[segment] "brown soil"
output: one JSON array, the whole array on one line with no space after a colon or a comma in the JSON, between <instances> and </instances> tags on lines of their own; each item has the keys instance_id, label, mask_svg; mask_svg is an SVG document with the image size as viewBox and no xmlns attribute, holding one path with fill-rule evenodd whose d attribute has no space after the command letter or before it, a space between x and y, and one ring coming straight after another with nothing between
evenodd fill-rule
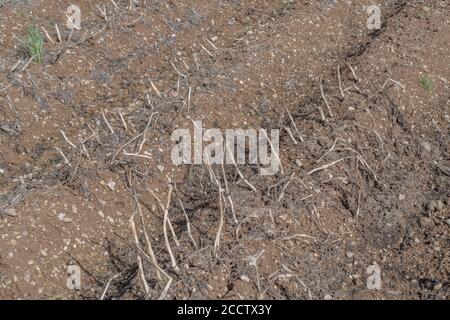
<instances>
[{"instance_id":1,"label":"brown soil","mask_svg":"<svg viewBox=\"0 0 450 320\"><path fill-rule=\"evenodd\" d=\"M445 0L413 1L381 0L382 28L376 31L368 30L366 8L372 1L241 0L139 1L76 1L82 11L82 29L69 34L64 13L71 1L0 0L0 299L84 299L142 299L246 299L449 299L450 209L450 4ZM224 187L227 181L229 192L220 193L206 166L173 166L171 133L178 128L193 129L192 120L202 120L204 128L257 128L280 129L280 156L284 170L273 176L260 176L256 165L238 166L255 191L244 183L233 165L211 167ZM31 24L39 27L45 40L44 63L28 62L20 43ZM172 265L163 232L163 209L170 198L168 213L177 241L168 228L168 239L178 268ZM367 288L367 268L375 262L380 267L382 284L378 291ZM66 285L68 265L81 267L81 290L69 290ZM224 218L219 244L215 247L222 211ZM238 222L233 221L227 195L233 202ZM161 271L156 268L150 256L150 243ZM62 43L58 41L55 23L59 26ZM106 8L106 20L96 5ZM190 221L191 240L183 207ZM428 79L432 86L427 90L422 79ZM137 243L130 222L135 224Z\"/></svg>"}]
</instances>

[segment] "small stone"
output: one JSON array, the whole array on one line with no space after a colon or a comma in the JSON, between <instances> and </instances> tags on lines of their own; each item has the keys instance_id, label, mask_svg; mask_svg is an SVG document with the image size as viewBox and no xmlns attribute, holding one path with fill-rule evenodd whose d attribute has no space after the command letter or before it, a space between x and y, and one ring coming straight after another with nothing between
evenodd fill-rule
<instances>
[{"instance_id":1,"label":"small stone","mask_svg":"<svg viewBox=\"0 0 450 320\"><path fill-rule=\"evenodd\" d=\"M432 9L429 8L431 7L425 6L421 9L423 9L423 11L428 12Z\"/></svg>"},{"instance_id":2,"label":"small stone","mask_svg":"<svg viewBox=\"0 0 450 320\"><path fill-rule=\"evenodd\" d=\"M218 37L217 36L213 36L211 39L211 41L213 41L214 42L218 40Z\"/></svg>"},{"instance_id":3,"label":"small stone","mask_svg":"<svg viewBox=\"0 0 450 320\"><path fill-rule=\"evenodd\" d=\"M302 161L298 159L296 160L295 161L295 162L298 167L302 167L303 165Z\"/></svg>"},{"instance_id":4,"label":"small stone","mask_svg":"<svg viewBox=\"0 0 450 320\"><path fill-rule=\"evenodd\" d=\"M405 199L405 196L402 194L399 195L399 200L401 200L401 201Z\"/></svg>"},{"instance_id":5,"label":"small stone","mask_svg":"<svg viewBox=\"0 0 450 320\"><path fill-rule=\"evenodd\" d=\"M103 219L104 217L104 213L102 211L98 211L98 213Z\"/></svg>"},{"instance_id":6,"label":"small stone","mask_svg":"<svg viewBox=\"0 0 450 320\"><path fill-rule=\"evenodd\" d=\"M324 297L325 300L330 300L334 298L330 295L330 294L326 294Z\"/></svg>"},{"instance_id":7,"label":"small stone","mask_svg":"<svg viewBox=\"0 0 450 320\"><path fill-rule=\"evenodd\" d=\"M115 191L116 185L117 184L113 181L109 181L107 185L108 185L108 187L111 191Z\"/></svg>"},{"instance_id":8,"label":"small stone","mask_svg":"<svg viewBox=\"0 0 450 320\"><path fill-rule=\"evenodd\" d=\"M157 169L161 172L165 171L164 170L164 166L160 165L157 165Z\"/></svg>"},{"instance_id":9,"label":"small stone","mask_svg":"<svg viewBox=\"0 0 450 320\"><path fill-rule=\"evenodd\" d=\"M58 216L58 218L59 220L64 222L67 223L72 222L72 218L66 217L64 213L60 213Z\"/></svg>"},{"instance_id":10,"label":"small stone","mask_svg":"<svg viewBox=\"0 0 450 320\"><path fill-rule=\"evenodd\" d=\"M440 283L436 284L433 288L435 290L440 290L442 287L442 283Z\"/></svg>"},{"instance_id":11,"label":"small stone","mask_svg":"<svg viewBox=\"0 0 450 320\"><path fill-rule=\"evenodd\" d=\"M427 212L430 213L434 213L436 210L437 206L437 202L435 201L429 201L431 202L427 203L426 208Z\"/></svg>"},{"instance_id":12,"label":"small stone","mask_svg":"<svg viewBox=\"0 0 450 320\"><path fill-rule=\"evenodd\" d=\"M428 227L428 226L432 227L434 225L433 220L429 218L423 217L422 219L421 217L419 221L420 223L423 227Z\"/></svg>"},{"instance_id":13,"label":"small stone","mask_svg":"<svg viewBox=\"0 0 450 320\"><path fill-rule=\"evenodd\" d=\"M431 144L428 142L423 142L422 145L424 149L428 152L432 151L431 150Z\"/></svg>"},{"instance_id":14,"label":"small stone","mask_svg":"<svg viewBox=\"0 0 450 320\"><path fill-rule=\"evenodd\" d=\"M438 210L442 210L444 208L444 204L443 201L439 200L437 203L437 208Z\"/></svg>"},{"instance_id":15,"label":"small stone","mask_svg":"<svg viewBox=\"0 0 450 320\"><path fill-rule=\"evenodd\" d=\"M346 255L348 258L352 258L353 257L353 253L351 252L347 252Z\"/></svg>"},{"instance_id":16,"label":"small stone","mask_svg":"<svg viewBox=\"0 0 450 320\"><path fill-rule=\"evenodd\" d=\"M17 213L15 209L13 208L8 208L10 209L5 209L4 212L6 215L14 217L17 216Z\"/></svg>"},{"instance_id":17,"label":"small stone","mask_svg":"<svg viewBox=\"0 0 450 320\"><path fill-rule=\"evenodd\" d=\"M239 278L243 281L244 281L248 283L250 282L250 279L245 275L243 275Z\"/></svg>"},{"instance_id":18,"label":"small stone","mask_svg":"<svg viewBox=\"0 0 450 320\"><path fill-rule=\"evenodd\" d=\"M450 226L450 219L448 219L445 221L448 226Z\"/></svg>"}]
</instances>

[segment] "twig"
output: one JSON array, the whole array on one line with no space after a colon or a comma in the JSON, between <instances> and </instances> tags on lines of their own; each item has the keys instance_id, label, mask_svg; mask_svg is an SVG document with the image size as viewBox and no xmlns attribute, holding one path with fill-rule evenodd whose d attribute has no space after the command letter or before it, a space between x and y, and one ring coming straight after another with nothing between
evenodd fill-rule
<instances>
[{"instance_id":1,"label":"twig","mask_svg":"<svg viewBox=\"0 0 450 320\"><path fill-rule=\"evenodd\" d=\"M146 280L144 271L143 269L142 260L140 256L137 256L138 266L139 277L143 286L144 291L147 297L149 297L149 294L150 290L148 284Z\"/></svg>"},{"instance_id":2,"label":"twig","mask_svg":"<svg viewBox=\"0 0 450 320\"><path fill-rule=\"evenodd\" d=\"M332 112L329 104L327 100L323 89L322 82L322 78L321 78L319 83L321 95L325 103L328 110L330 116L333 117L333 113Z\"/></svg>"},{"instance_id":3,"label":"twig","mask_svg":"<svg viewBox=\"0 0 450 320\"><path fill-rule=\"evenodd\" d=\"M290 178L287 182L283 187L281 191L280 196L278 198L278 202L280 202L284 196L285 192L285 191L291 182L295 175L295 173L292 173L291 177Z\"/></svg>"},{"instance_id":4,"label":"twig","mask_svg":"<svg viewBox=\"0 0 450 320\"><path fill-rule=\"evenodd\" d=\"M108 19L106 11L106 7L104 6L103 5L103 9L98 5L96 5L97 9L99 10L103 17L105 21L108 21Z\"/></svg>"},{"instance_id":5,"label":"twig","mask_svg":"<svg viewBox=\"0 0 450 320\"><path fill-rule=\"evenodd\" d=\"M318 160L319 163L322 159L323 159L334 150L338 141L341 141L345 143L346 141L344 139L340 138L336 138L331 148L321 156Z\"/></svg>"},{"instance_id":6,"label":"twig","mask_svg":"<svg viewBox=\"0 0 450 320\"><path fill-rule=\"evenodd\" d=\"M361 194L361 190L359 190L358 193L358 201L357 208L355 216L356 220L358 218L360 210Z\"/></svg>"},{"instance_id":7,"label":"twig","mask_svg":"<svg viewBox=\"0 0 450 320\"><path fill-rule=\"evenodd\" d=\"M275 221L271 210L269 209L268 208L269 215L273 226L274 225L275 227Z\"/></svg>"},{"instance_id":8,"label":"twig","mask_svg":"<svg viewBox=\"0 0 450 320\"><path fill-rule=\"evenodd\" d=\"M124 126L126 132L127 131L128 131L127 125L122 114L120 110L118 110L119 115Z\"/></svg>"},{"instance_id":9,"label":"twig","mask_svg":"<svg viewBox=\"0 0 450 320\"><path fill-rule=\"evenodd\" d=\"M284 173L284 172L281 160L277 151L274 147L271 141L266 132L266 130L262 130L262 131L266 137L267 141L268 141L271 148L271 152L274 154L278 161L280 166L280 170L283 175Z\"/></svg>"},{"instance_id":10,"label":"twig","mask_svg":"<svg viewBox=\"0 0 450 320\"><path fill-rule=\"evenodd\" d=\"M290 127L284 126L283 127L287 132L290 137L294 143L294 144L298 144L297 140L294 137L290 129L288 128Z\"/></svg>"},{"instance_id":11,"label":"twig","mask_svg":"<svg viewBox=\"0 0 450 320\"><path fill-rule=\"evenodd\" d=\"M34 58L34 56L32 56L25 64L22 68L21 70L22 72L25 71Z\"/></svg>"},{"instance_id":12,"label":"twig","mask_svg":"<svg viewBox=\"0 0 450 320\"><path fill-rule=\"evenodd\" d=\"M125 25L126 27L130 27L135 25L143 16L142 12L141 15L137 18L131 22Z\"/></svg>"},{"instance_id":13,"label":"twig","mask_svg":"<svg viewBox=\"0 0 450 320\"><path fill-rule=\"evenodd\" d=\"M197 53L193 53L193 58L196 64L196 67L198 71L200 68L197 57Z\"/></svg>"},{"instance_id":14,"label":"twig","mask_svg":"<svg viewBox=\"0 0 450 320\"><path fill-rule=\"evenodd\" d=\"M149 289L145 276L143 268L142 261L141 257L138 254L137 258L138 264L138 271L140 280L147 297L149 296ZM134 221L134 217L135 213L134 211L130 218L129 222L130 224L130 228L132 229L135 245L140 249L139 241Z\"/></svg>"},{"instance_id":15,"label":"twig","mask_svg":"<svg viewBox=\"0 0 450 320\"><path fill-rule=\"evenodd\" d=\"M19 133L9 128L5 125L0 125L0 129L5 131L8 132L18 135Z\"/></svg>"},{"instance_id":16,"label":"twig","mask_svg":"<svg viewBox=\"0 0 450 320\"><path fill-rule=\"evenodd\" d=\"M163 300L166 296L173 280L170 276L168 280L168 281L159 298L157 299L159 300Z\"/></svg>"},{"instance_id":17,"label":"twig","mask_svg":"<svg viewBox=\"0 0 450 320\"><path fill-rule=\"evenodd\" d=\"M208 45L209 43L211 47L215 50L217 50L217 48L209 39L205 37L205 39L208 43Z\"/></svg>"},{"instance_id":18,"label":"twig","mask_svg":"<svg viewBox=\"0 0 450 320\"><path fill-rule=\"evenodd\" d=\"M58 25L56 24L55 23L55 28L57 33L57 37L59 42L62 43L62 40Z\"/></svg>"},{"instance_id":19,"label":"twig","mask_svg":"<svg viewBox=\"0 0 450 320\"><path fill-rule=\"evenodd\" d=\"M340 65L338 64L337 68L337 72L339 87L342 97L343 98L345 98L345 96L344 92L342 88L341 76L340 71Z\"/></svg>"},{"instance_id":20,"label":"twig","mask_svg":"<svg viewBox=\"0 0 450 320\"><path fill-rule=\"evenodd\" d=\"M173 280L171 276L161 268L158 266L154 266L157 267L160 272L165 276L169 279L168 280L159 298L157 299L161 300L164 299L167 294L169 288ZM150 262L151 260L151 258L139 247L137 247L138 249L144 257L146 257Z\"/></svg>"},{"instance_id":21,"label":"twig","mask_svg":"<svg viewBox=\"0 0 450 320\"><path fill-rule=\"evenodd\" d=\"M190 70L190 67L189 66L184 59L185 58L181 58L181 62L182 61L184 65L187 70Z\"/></svg>"},{"instance_id":22,"label":"twig","mask_svg":"<svg viewBox=\"0 0 450 320\"><path fill-rule=\"evenodd\" d=\"M189 87L188 96L187 104L188 112L190 112L190 106L191 102L190 104L191 98L191 87Z\"/></svg>"},{"instance_id":23,"label":"twig","mask_svg":"<svg viewBox=\"0 0 450 320\"><path fill-rule=\"evenodd\" d=\"M172 225L170 219L168 219L167 222L171 231L173 239L177 246L179 246L180 245L177 237L174 230ZM165 208L162 202L156 194L150 189L150 192L157 201L158 204L164 213L165 209Z\"/></svg>"},{"instance_id":24,"label":"twig","mask_svg":"<svg viewBox=\"0 0 450 320\"><path fill-rule=\"evenodd\" d=\"M161 97L162 97L159 91L156 87L152 81L150 81L150 83L152 87L155 91L158 96Z\"/></svg>"},{"instance_id":25,"label":"twig","mask_svg":"<svg viewBox=\"0 0 450 320\"><path fill-rule=\"evenodd\" d=\"M189 218L182 203L181 199L179 199L179 202L186 219L187 227L187 231L188 235L194 246L195 247L197 247L197 245L195 240L192 235L191 231L191 227L190 223Z\"/></svg>"},{"instance_id":26,"label":"twig","mask_svg":"<svg viewBox=\"0 0 450 320\"><path fill-rule=\"evenodd\" d=\"M318 107L319 111L322 121L326 121L326 119L322 109L319 105Z\"/></svg>"},{"instance_id":27,"label":"twig","mask_svg":"<svg viewBox=\"0 0 450 320\"><path fill-rule=\"evenodd\" d=\"M286 241L291 240L297 238L303 238L301 237L313 239L315 241L318 239L316 238L315 237L304 234L293 234L295 235L288 236L281 238L280 238L276 240Z\"/></svg>"},{"instance_id":28,"label":"twig","mask_svg":"<svg viewBox=\"0 0 450 320\"><path fill-rule=\"evenodd\" d=\"M10 70L11 73L14 72L21 62L20 58L17 62Z\"/></svg>"},{"instance_id":29,"label":"twig","mask_svg":"<svg viewBox=\"0 0 450 320\"><path fill-rule=\"evenodd\" d=\"M212 58L215 56L209 51L201 44L200 43L201 48Z\"/></svg>"},{"instance_id":30,"label":"twig","mask_svg":"<svg viewBox=\"0 0 450 320\"><path fill-rule=\"evenodd\" d=\"M146 230L145 223L143 217L141 208L138 202L137 204L139 213L142 226L144 233L145 238L147 245L148 254L150 257L152 262L156 269L156 273L157 277L159 280L161 279L160 272L161 267L159 265L156 258L150 239Z\"/></svg>"},{"instance_id":31,"label":"twig","mask_svg":"<svg viewBox=\"0 0 450 320\"><path fill-rule=\"evenodd\" d=\"M300 279L296 272L295 272L291 270L285 265L283 264L282 266L284 270L294 275L294 276L303 287L307 289L309 299L312 299L312 296L310 288Z\"/></svg>"},{"instance_id":32,"label":"twig","mask_svg":"<svg viewBox=\"0 0 450 320\"><path fill-rule=\"evenodd\" d=\"M224 221L224 216L223 201L222 203L223 197L223 190L219 180L216 175L215 175L210 163L209 159L206 155L205 160L211 179L214 180L214 181L218 188L219 205L220 213L219 225L214 244L214 256L217 260L218 256L218 252L220 245L220 240L222 232Z\"/></svg>"},{"instance_id":33,"label":"twig","mask_svg":"<svg viewBox=\"0 0 450 320\"><path fill-rule=\"evenodd\" d=\"M179 241L174 230L173 226L169 217L167 217L167 219L168 225L172 235L174 241L177 247L181 246L180 245Z\"/></svg>"},{"instance_id":34,"label":"twig","mask_svg":"<svg viewBox=\"0 0 450 320\"><path fill-rule=\"evenodd\" d=\"M238 166L234 158L234 156L229 147L228 142L226 142L225 147L228 152L230 155L237 172L241 179L249 186L252 191L256 192L257 190L254 186L254 185L249 182L243 175Z\"/></svg>"},{"instance_id":35,"label":"twig","mask_svg":"<svg viewBox=\"0 0 450 320\"><path fill-rule=\"evenodd\" d=\"M10 106L11 111L15 113L17 118L19 118L19 114L17 110L14 106L12 101L9 95L7 93L6 95L7 101L9 108ZM6 89L11 85L9 85L4 89Z\"/></svg>"},{"instance_id":36,"label":"twig","mask_svg":"<svg viewBox=\"0 0 450 320\"><path fill-rule=\"evenodd\" d=\"M369 128L359 124L360 123L354 122L355 125L367 130L371 131L376 135L380 145L382 153L383 151L384 153L384 144L382 139L379 133L374 129ZM366 109L369 114L372 118L373 122L374 121L373 117L371 115L369 110L367 109Z\"/></svg>"},{"instance_id":37,"label":"twig","mask_svg":"<svg viewBox=\"0 0 450 320\"><path fill-rule=\"evenodd\" d=\"M71 163L69 161L62 151L59 147L55 147L56 150L61 154L65 161L69 166L70 167L72 167Z\"/></svg>"},{"instance_id":38,"label":"twig","mask_svg":"<svg viewBox=\"0 0 450 320\"><path fill-rule=\"evenodd\" d=\"M105 121L109 129L112 134L116 134L115 133L113 129L109 123L105 115L104 110L102 110L102 114L103 118Z\"/></svg>"},{"instance_id":39,"label":"twig","mask_svg":"<svg viewBox=\"0 0 450 320\"><path fill-rule=\"evenodd\" d=\"M156 266L154 267L162 273L162 274L168 278L168 282L166 284L165 288L164 288L162 293L158 299L164 299L164 298L167 294L167 292L173 280L157 263L153 265ZM137 239L137 235L136 230L134 224L134 218L132 223L133 224L131 224L135 240L135 244L138 249L142 254L145 257L150 261L152 262L152 258L147 255L140 247L138 241L136 244ZM132 216L133 218L134 214L134 212Z\"/></svg>"},{"instance_id":40,"label":"twig","mask_svg":"<svg viewBox=\"0 0 450 320\"><path fill-rule=\"evenodd\" d=\"M357 151L349 147L348 148L344 148L343 150L347 150L352 152L356 154L357 156L357 160L363 164L370 172L372 175L375 181L378 182L378 180L377 176L373 170L369 165L362 155Z\"/></svg>"},{"instance_id":41,"label":"twig","mask_svg":"<svg viewBox=\"0 0 450 320\"><path fill-rule=\"evenodd\" d=\"M358 76L357 78L354 68L349 64L351 63L348 63L348 67L349 67L351 71L355 81L358 83L359 81Z\"/></svg>"},{"instance_id":42,"label":"twig","mask_svg":"<svg viewBox=\"0 0 450 320\"><path fill-rule=\"evenodd\" d=\"M259 295L260 296L262 296L261 290L260 279L258 268L258 260L265 251L265 249L262 249L260 252L252 256L248 257L249 263L249 265L254 267L256 272L257 287Z\"/></svg>"},{"instance_id":43,"label":"twig","mask_svg":"<svg viewBox=\"0 0 450 320\"><path fill-rule=\"evenodd\" d=\"M290 112L289 111L289 110L286 106L286 110L288 114L288 116L293 125L293 126L297 133L301 141L304 142L304 140L302 136L299 131L297 126L293 119L293 118Z\"/></svg>"},{"instance_id":44,"label":"twig","mask_svg":"<svg viewBox=\"0 0 450 320\"><path fill-rule=\"evenodd\" d=\"M100 298L100 300L104 300L104 298L109 287L111 282L121 274L122 273L119 273L110 278L106 285L104 290Z\"/></svg>"},{"instance_id":45,"label":"twig","mask_svg":"<svg viewBox=\"0 0 450 320\"><path fill-rule=\"evenodd\" d=\"M169 184L169 189L167 201L166 206L164 210L163 227L163 233L167 250L171 260L171 264L175 271L179 273L179 269L177 265L176 260L171 249L167 233L167 225L169 209L172 193L173 188L171 184Z\"/></svg>"},{"instance_id":46,"label":"twig","mask_svg":"<svg viewBox=\"0 0 450 320\"><path fill-rule=\"evenodd\" d=\"M66 142L74 148L77 149L77 148L67 137L62 129L60 130Z\"/></svg>"},{"instance_id":47,"label":"twig","mask_svg":"<svg viewBox=\"0 0 450 320\"><path fill-rule=\"evenodd\" d=\"M228 182L226 176L223 163L222 162L221 166L224 179L225 190L227 199L230 205L230 211L231 209L233 219L235 223L238 223L234 207L234 204L231 197L228 186Z\"/></svg>"},{"instance_id":48,"label":"twig","mask_svg":"<svg viewBox=\"0 0 450 320\"><path fill-rule=\"evenodd\" d=\"M111 0L112 3L117 10L121 10L120 9L117 5L114 0Z\"/></svg>"},{"instance_id":49,"label":"twig","mask_svg":"<svg viewBox=\"0 0 450 320\"><path fill-rule=\"evenodd\" d=\"M324 165L320 167L314 169L308 172L307 175L311 175L316 172L327 169L328 168L348 158L348 157L346 158L342 158L338 160L332 162Z\"/></svg>"},{"instance_id":50,"label":"twig","mask_svg":"<svg viewBox=\"0 0 450 320\"><path fill-rule=\"evenodd\" d=\"M69 43L71 39L75 29L76 28L72 28L67 39L66 43Z\"/></svg>"},{"instance_id":51,"label":"twig","mask_svg":"<svg viewBox=\"0 0 450 320\"><path fill-rule=\"evenodd\" d=\"M44 32L44 33L49 41L52 43L54 43L53 39L51 38L47 31L44 27L41 27Z\"/></svg>"},{"instance_id":52,"label":"twig","mask_svg":"<svg viewBox=\"0 0 450 320\"><path fill-rule=\"evenodd\" d=\"M184 78L188 77L187 76L180 72L176 66L175 66L173 62L169 60L169 62L172 66L174 70L178 73L178 75Z\"/></svg>"}]
</instances>

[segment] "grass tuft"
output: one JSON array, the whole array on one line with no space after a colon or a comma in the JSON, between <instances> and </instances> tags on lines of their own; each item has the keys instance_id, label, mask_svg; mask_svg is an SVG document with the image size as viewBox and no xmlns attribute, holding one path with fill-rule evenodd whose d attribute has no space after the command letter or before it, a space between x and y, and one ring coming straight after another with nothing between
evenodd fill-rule
<instances>
[{"instance_id":1,"label":"grass tuft","mask_svg":"<svg viewBox=\"0 0 450 320\"><path fill-rule=\"evenodd\" d=\"M36 62L41 64L43 63L44 51L44 41L42 36L38 29L34 26L32 26L28 28L28 32L24 42L25 49L27 54L30 58L33 57Z\"/></svg>"},{"instance_id":2,"label":"grass tuft","mask_svg":"<svg viewBox=\"0 0 450 320\"><path fill-rule=\"evenodd\" d=\"M421 86L428 92L430 92L432 90L433 86L432 80L428 78L429 77L425 75L421 77L420 82Z\"/></svg>"}]
</instances>

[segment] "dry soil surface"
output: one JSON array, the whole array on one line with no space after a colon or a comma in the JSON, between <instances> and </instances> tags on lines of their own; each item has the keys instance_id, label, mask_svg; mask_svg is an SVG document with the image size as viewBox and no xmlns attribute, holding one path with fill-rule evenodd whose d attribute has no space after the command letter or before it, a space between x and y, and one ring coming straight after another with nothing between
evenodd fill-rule
<instances>
[{"instance_id":1,"label":"dry soil surface","mask_svg":"<svg viewBox=\"0 0 450 320\"><path fill-rule=\"evenodd\" d=\"M381 16L381 29L371 30L367 26L369 0L352 1L262 0L105 1L0 0L0 299L201 299L448 299L450 295L450 82L450 3L446 0L412 1L378 0ZM202 121L205 129L261 128L280 131L279 157L283 168L272 176L258 175L259 165L173 165L171 133L180 127L193 131L193 121ZM23 53L23 40L32 24L41 32L45 50L41 64ZM66 26L66 8L73 3L81 8L81 29L71 32ZM72 291L67 285L69 265L81 268L81 287ZM381 284L377 289L369 285L379 269Z\"/></svg>"}]
</instances>

